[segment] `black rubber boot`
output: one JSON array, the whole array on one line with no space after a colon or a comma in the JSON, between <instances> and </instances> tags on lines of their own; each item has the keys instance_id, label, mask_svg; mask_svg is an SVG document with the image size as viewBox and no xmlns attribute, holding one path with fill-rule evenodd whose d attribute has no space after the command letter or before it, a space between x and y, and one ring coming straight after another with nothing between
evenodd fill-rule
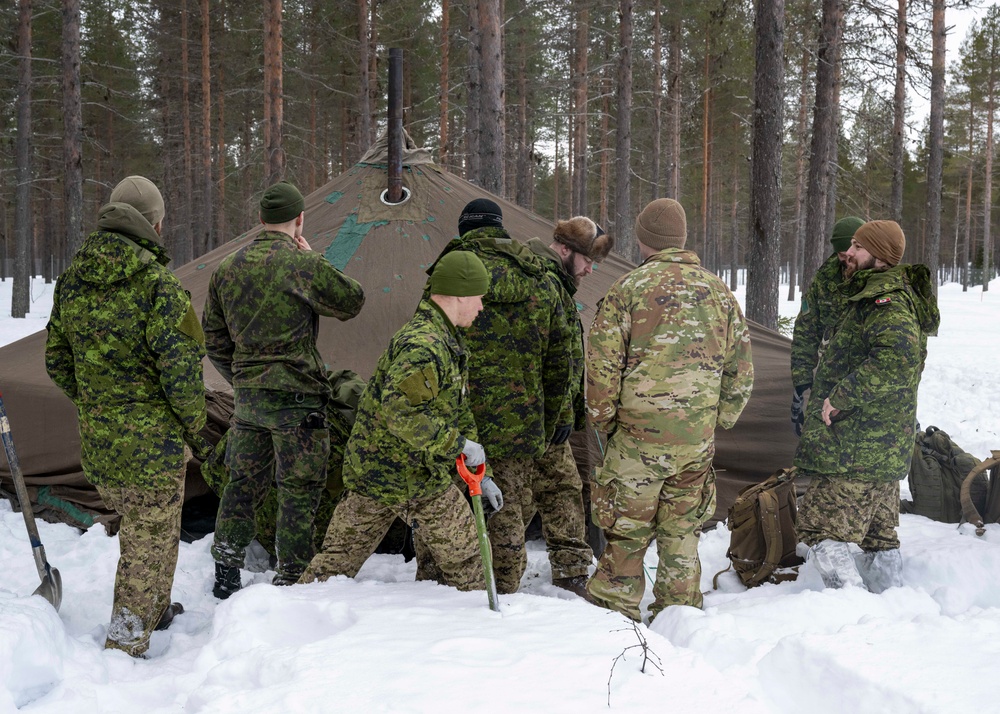
<instances>
[{"instance_id":1,"label":"black rubber boot","mask_svg":"<svg viewBox=\"0 0 1000 714\"><path fill-rule=\"evenodd\" d=\"M166 609L162 615L158 623L154 628L155 631L162 631L168 629L176 615L182 614L184 612L184 608L182 604L178 602L172 602Z\"/></svg>"},{"instance_id":2,"label":"black rubber boot","mask_svg":"<svg viewBox=\"0 0 1000 714\"><path fill-rule=\"evenodd\" d=\"M214 596L221 600L227 599L242 587L240 570L238 567L225 565L221 563L215 562L215 582L213 590Z\"/></svg>"}]
</instances>

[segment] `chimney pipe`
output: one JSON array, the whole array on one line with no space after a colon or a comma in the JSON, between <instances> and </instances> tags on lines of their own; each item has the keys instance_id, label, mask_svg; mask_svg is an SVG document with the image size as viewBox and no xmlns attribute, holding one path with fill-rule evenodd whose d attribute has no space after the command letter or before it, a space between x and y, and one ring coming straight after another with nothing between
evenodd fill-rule
<instances>
[{"instance_id":1,"label":"chimney pipe","mask_svg":"<svg viewBox=\"0 0 1000 714\"><path fill-rule=\"evenodd\" d=\"M386 201L391 204L403 202L402 169L403 122L402 91L402 49L392 47L389 51L388 104L388 183Z\"/></svg>"}]
</instances>

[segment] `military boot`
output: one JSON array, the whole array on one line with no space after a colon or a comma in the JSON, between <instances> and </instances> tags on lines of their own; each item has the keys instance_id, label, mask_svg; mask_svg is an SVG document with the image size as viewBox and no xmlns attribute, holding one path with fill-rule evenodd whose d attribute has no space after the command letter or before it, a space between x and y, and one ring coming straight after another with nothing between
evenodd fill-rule
<instances>
[{"instance_id":1,"label":"military boot","mask_svg":"<svg viewBox=\"0 0 1000 714\"><path fill-rule=\"evenodd\" d=\"M840 588L848 585L867 589L847 543L830 539L825 539L809 549L806 559L814 564L821 576L826 587L833 588Z\"/></svg>"},{"instance_id":2,"label":"military boot","mask_svg":"<svg viewBox=\"0 0 1000 714\"><path fill-rule=\"evenodd\" d=\"M221 600L227 599L242 587L240 570L238 567L225 565L216 561L215 566L215 582L213 590L214 596Z\"/></svg>"},{"instance_id":3,"label":"military boot","mask_svg":"<svg viewBox=\"0 0 1000 714\"><path fill-rule=\"evenodd\" d=\"M555 586L575 594L589 602L593 602L591 597L586 588L588 578L585 574L571 577L557 578L553 578L552 583Z\"/></svg>"},{"instance_id":4,"label":"military boot","mask_svg":"<svg viewBox=\"0 0 1000 714\"><path fill-rule=\"evenodd\" d=\"M902 577L902 562L899 548L889 550L859 553L854 556L860 574L865 584L872 593L879 594L892 587L899 587L903 586Z\"/></svg>"},{"instance_id":5,"label":"military boot","mask_svg":"<svg viewBox=\"0 0 1000 714\"><path fill-rule=\"evenodd\" d=\"M155 631L162 631L168 629L176 615L182 614L184 612L184 608L182 604L178 602L174 602L169 604L164 612L161 616L157 624L154 628Z\"/></svg>"}]
</instances>

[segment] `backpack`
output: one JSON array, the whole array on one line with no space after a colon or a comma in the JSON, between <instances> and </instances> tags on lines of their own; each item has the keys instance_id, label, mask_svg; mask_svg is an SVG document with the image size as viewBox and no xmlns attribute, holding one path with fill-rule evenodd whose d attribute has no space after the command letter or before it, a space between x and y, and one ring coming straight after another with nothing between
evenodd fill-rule
<instances>
[{"instance_id":1,"label":"backpack","mask_svg":"<svg viewBox=\"0 0 1000 714\"><path fill-rule=\"evenodd\" d=\"M967 476L980 464L980 460L960 448L945 432L934 426L928 426L926 430L917 434L907 480L913 501L900 501L900 512L920 515L940 522L959 523L963 517L963 507L960 493ZM981 513L985 507L988 481L981 471L969 484L970 498Z\"/></svg>"},{"instance_id":2,"label":"backpack","mask_svg":"<svg viewBox=\"0 0 1000 714\"><path fill-rule=\"evenodd\" d=\"M744 586L754 587L764 582L778 582L795 579L797 572L777 573L779 568L792 568L805 562L795 552L798 541L795 526L797 514L795 484L796 469L781 469L762 482L744 488L728 511L727 526L731 533L730 544L726 554L731 565L713 577L713 587L717 589L719 575L733 568Z\"/></svg>"},{"instance_id":3,"label":"backpack","mask_svg":"<svg viewBox=\"0 0 1000 714\"><path fill-rule=\"evenodd\" d=\"M1000 522L1000 451L994 450L991 458L977 465L968 475L962 483L960 495L964 519L975 526L977 537L985 534L985 523L995 523ZM989 471L987 491L981 506L975 503L972 493L972 488L976 483L978 479L985 479L984 472Z\"/></svg>"}]
</instances>

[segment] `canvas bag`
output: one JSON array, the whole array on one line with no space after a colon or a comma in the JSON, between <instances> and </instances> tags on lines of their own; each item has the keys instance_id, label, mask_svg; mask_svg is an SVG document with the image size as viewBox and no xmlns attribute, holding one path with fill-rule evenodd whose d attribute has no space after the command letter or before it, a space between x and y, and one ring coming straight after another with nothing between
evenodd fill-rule
<instances>
[{"instance_id":1,"label":"canvas bag","mask_svg":"<svg viewBox=\"0 0 1000 714\"><path fill-rule=\"evenodd\" d=\"M981 536L985 534L985 523L995 523L1000 522L1000 450L994 450L990 458L978 464L968 475L962 484L960 494L964 519L976 527L976 535ZM982 479L989 470L987 493L981 505L977 504L972 496L972 488L978 479Z\"/></svg>"},{"instance_id":2,"label":"canvas bag","mask_svg":"<svg viewBox=\"0 0 1000 714\"><path fill-rule=\"evenodd\" d=\"M926 430L917 434L914 451L907 480L913 500L900 502L900 512L920 515L940 522L959 523L964 516L960 493L963 483L972 470L980 463L979 459L966 452L954 442L946 432L934 426L928 426ZM987 488L987 478L981 473L969 483L971 500L981 513L985 507Z\"/></svg>"},{"instance_id":3,"label":"canvas bag","mask_svg":"<svg viewBox=\"0 0 1000 714\"><path fill-rule=\"evenodd\" d=\"M713 577L713 586L717 588L719 575L733 568L744 587L754 587L764 582L777 582L795 579L797 572L775 573L780 568L791 568L804 562L795 552L798 539L795 528L797 511L794 479L797 471L793 468L780 470L762 482L744 488L728 511L727 526L731 533L727 556L731 565Z\"/></svg>"}]
</instances>

